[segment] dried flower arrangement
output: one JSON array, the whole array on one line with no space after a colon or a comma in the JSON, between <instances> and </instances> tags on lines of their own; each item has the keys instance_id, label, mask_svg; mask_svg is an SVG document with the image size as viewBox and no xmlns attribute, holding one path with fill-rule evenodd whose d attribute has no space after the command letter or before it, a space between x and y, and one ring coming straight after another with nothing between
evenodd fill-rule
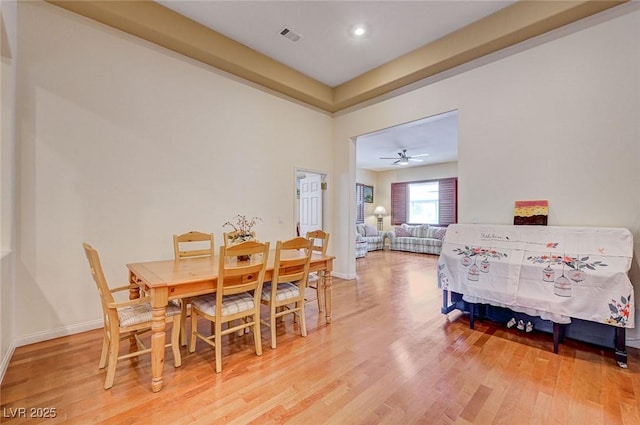
<instances>
[{"instance_id":1,"label":"dried flower arrangement","mask_svg":"<svg viewBox=\"0 0 640 425\"><path fill-rule=\"evenodd\" d=\"M244 215L237 215L233 221L228 221L224 223L223 227L229 227L233 228L234 233L233 238L233 242L239 242L249 240L254 237L253 228L258 222L263 220L259 217L253 217L249 219Z\"/></svg>"}]
</instances>

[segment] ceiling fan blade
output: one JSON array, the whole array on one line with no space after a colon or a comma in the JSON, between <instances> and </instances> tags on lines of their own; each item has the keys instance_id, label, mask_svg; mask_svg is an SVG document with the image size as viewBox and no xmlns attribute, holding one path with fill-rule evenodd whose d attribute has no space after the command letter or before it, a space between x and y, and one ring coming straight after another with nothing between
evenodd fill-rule
<instances>
[{"instance_id":1,"label":"ceiling fan blade","mask_svg":"<svg viewBox=\"0 0 640 425\"><path fill-rule=\"evenodd\" d=\"M413 155L411 157L413 158L418 157L422 157L429 156L429 154L427 153L423 154Z\"/></svg>"},{"instance_id":2,"label":"ceiling fan blade","mask_svg":"<svg viewBox=\"0 0 640 425\"><path fill-rule=\"evenodd\" d=\"M423 160L421 159L416 159L413 157L409 157L408 160L411 161L419 162L423 162Z\"/></svg>"}]
</instances>

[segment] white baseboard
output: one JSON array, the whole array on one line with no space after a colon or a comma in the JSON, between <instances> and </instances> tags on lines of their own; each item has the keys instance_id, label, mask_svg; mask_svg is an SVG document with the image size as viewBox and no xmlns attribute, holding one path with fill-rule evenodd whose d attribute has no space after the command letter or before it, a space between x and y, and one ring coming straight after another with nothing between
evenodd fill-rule
<instances>
[{"instance_id":1,"label":"white baseboard","mask_svg":"<svg viewBox=\"0 0 640 425\"><path fill-rule=\"evenodd\" d=\"M14 346L18 347L44 341L54 339L59 337L71 335L97 329L103 327L103 320L95 320L79 324L59 328L35 333L18 338L14 342Z\"/></svg>"},{"instance_id":2,"label":"white baseboard","mask_svg":"<svg viewBox=\"0 0 640 425\"><path fill-rule=\"evenodd\" d=\"M1 384L3 380L7 369L13 354L15 350L15 345L11 344L1 361L0 364L0 382Z\"/></svg>"},{"instance_id":3,"label":"white baseboard","mask_svg":"<svg viewBox=\"0 0 640 425\"><path fill-rule=\"evenodd\" d=\"M337 277L341 279L348 280L354 279L356 278L356 274L351 275L349 274L345 274L337 272L331 272L331 276L333 277Z\"/></svg>"},{"instance_id":4,"label":"white baseboard","mask_svg":"<svg viewBox=\"0 0 640 425\"><path fill-rule=\"evenodd\" d=\"M103 327L103 320L95 320L80 324L49 330L28 335L14 340L5 354L0 363L0 382L2 382L9 364L16 348L22 346L70 335L101 328Z\"/></svg>"},{"instance_id":5,"label":"white baseboard","mask_svg":"<svg viewBox=\"0 0 640 425\"><path fill-rule=\"evenodd\" d=\"M640 339L636 338L631 339L627 338L626 339L626 345L629 347L640 349Z\"/></svg>"}]
</instances>

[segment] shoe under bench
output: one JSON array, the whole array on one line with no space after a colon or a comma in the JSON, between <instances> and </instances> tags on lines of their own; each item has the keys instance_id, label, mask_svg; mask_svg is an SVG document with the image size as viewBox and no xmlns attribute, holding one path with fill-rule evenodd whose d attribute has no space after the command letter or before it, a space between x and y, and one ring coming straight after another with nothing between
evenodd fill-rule
<instances>
[{"instance_id":1,"label":"shoe under bench","mask_svg":"<svg viewBox=\"0 0 640 425\"><path fill-rule=\"evenodd\" d=\"M617 365L622 368L627 368L628 357L626 349L626 329L595 322L572 318L571 323L567 324L556 323L552 321L514 311L508 308L479 303L470 303L463 300L463 295L455 292L443 290L443 301L440 313L447 314L455 310L459 310L469 316L469 329L475 329L475 319L481 322L485 320L504 325L512 318L532 323L534 331L546 333L552 335L554 354L558 353L560 344L567 338L614 350L614 355Z\"/></svg>"}]
</instances>

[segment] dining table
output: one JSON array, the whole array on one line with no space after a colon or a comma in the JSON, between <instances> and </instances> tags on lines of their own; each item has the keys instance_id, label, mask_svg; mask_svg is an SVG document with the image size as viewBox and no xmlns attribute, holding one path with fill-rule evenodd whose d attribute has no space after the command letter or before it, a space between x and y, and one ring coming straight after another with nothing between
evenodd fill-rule
<instances>
[{"instance_id":1,"label":"dining table","mask_svg":"<svg viewBox=\"0 0 640 425\"><path fill-rule=\"evenodd\" d=\"M152 308L151 346L152 392L159 392L163 386L163 374L165 354L165 318L167 305L171 300L194 297L216 292L218 274L219 258L215 256L176 259L130 263L126 265L129 271L130 299L139 298L141 289L149 297ZM331 274L335 257L314 252L311 257L310 272L317 272L320 278L317 291L324 291L324 303L320 307L320 311L324 310L326 323L331 324L331 302L332 280ZM264 282L270 281L274 270L275 249L269 252ZM282 258L295 256L296 253L283 254Z\"/></svg>"}]
</instances>

